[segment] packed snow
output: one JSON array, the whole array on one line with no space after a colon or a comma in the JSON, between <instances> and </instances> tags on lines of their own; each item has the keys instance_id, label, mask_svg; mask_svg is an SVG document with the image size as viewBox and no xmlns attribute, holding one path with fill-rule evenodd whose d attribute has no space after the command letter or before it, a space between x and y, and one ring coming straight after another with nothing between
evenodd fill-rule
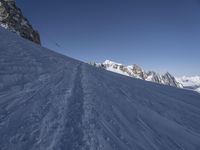
<instances>
[{"instance_id":1,"label":"packed snow","mask_svg":"<svg viewBox=\"0 0 200 150\"><path fill-rule=\"evenodd\" d=\"M3 150L200 150L200 95L196 92L153 83L120 75L98 68L89 65L41 47L0 28L0 132L0 149Z\"/></svg>"}]
</instances>

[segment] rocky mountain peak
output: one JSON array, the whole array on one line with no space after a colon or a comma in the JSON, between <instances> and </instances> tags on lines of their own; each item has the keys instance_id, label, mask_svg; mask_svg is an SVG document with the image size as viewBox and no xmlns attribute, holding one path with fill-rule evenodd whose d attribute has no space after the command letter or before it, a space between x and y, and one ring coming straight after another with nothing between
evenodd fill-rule
<instances>
[{"instance_id":1,"label":"rocky mountain peak","mask_svg":"<svg viewBox=\"0 0 200 150\"><path fill-rule=\"evenodd\" d=\"M132 64L134 65L129 66L132 70L133 72L137 74L138 73L142 72L142 68L136 64Z\"/></svg>"},{"instance_id":2,"label":"rocky mountain peak","mask_svg":"<svg viewBox=\"0 0 200 150\"><path fill-rule=\"evenodd\" d=\"M18 34L19 35L24 38L34 42L38 44L41 44L40 37L39 33L35 30L33 28L29 22L23 15L21 11L16 5L15 0L0 0L0 26Z\"/></svg>"},{"instance_id":3,"label":"rocky mountain peak","mask_svg":"<svg viewBox=\"0 0 200 150\"><path fill-rule=\"evenodd\" d=\"M135 74L142 78L143 79L147 78L146 77L146 74L145 73L139 65L135 64L132 65L127 67L131 68L131 69L133 73L134 74Z\"/></svg>"}]
</instances>

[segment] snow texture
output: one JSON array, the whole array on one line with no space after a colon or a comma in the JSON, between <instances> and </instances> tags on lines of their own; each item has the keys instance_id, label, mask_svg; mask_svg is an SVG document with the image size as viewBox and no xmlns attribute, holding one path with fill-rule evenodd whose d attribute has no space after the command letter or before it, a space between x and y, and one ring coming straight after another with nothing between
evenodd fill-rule
<instances>
[{"instance_id":1,"label":"snow texture","mask_svg":"<svg viewBox=\"0 0 200 150\"><path fill-rule=\"evenodd\" d=\"M200 150L200 95L196 92L153 83L125 76L94 67L71 58L61 55L21 38L14 34L0 28L0 149L3 150Z\"/></svg>"},{"instance_id":2,"label":"snow texture","mask_svg":"<svg viewBox=\"0 0 200 150\"><path fill-rule=\"evenodd\" d=\"M177 77L176 80L183 85L184 88L192 90L199 92L200 92L200 76L192 76L190 77L184 76L182 77Z\"/></svg>"}]
</instances>

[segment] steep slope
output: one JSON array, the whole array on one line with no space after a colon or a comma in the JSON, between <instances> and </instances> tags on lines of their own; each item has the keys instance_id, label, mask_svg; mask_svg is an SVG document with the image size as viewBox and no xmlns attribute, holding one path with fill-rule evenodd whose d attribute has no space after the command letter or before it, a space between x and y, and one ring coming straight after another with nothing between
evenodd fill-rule
<instances>
[{"instance_id":1,"label":"steep slope","mask_svg":"<svg viewBox=\"0 0 200 150\"><path fill-rule=\"evenodd\" d=\"M0 29L0 133L0 150L90 150L175 150L196 150L200 149L200 94L195 92L171 87L144 81L124 76L91 66L81 62L46 49L39 46L17 36L5 30Z\"/></svg>"},{"instance_id":2,"label":"steep slope","mask_svg":"<svg viewBox=\"0 0 200 150\"><path fill-rule=\"evenodd\" d=\"M127 66L122 64L118 63L108 60L107 60L102 63L89 63L92 65L110 71L124 75L131 77L137 78L140 79L157 83L167 85L176 87L181 88L183 87L181 83L180 83L169 73L168 72L163 75L161 75L153 71L150 71L146 72L139 66L135 64Z\"/></svg>"},{"instance_id":3,"label":"steep slope","mask_svg":"<svg viewBox=\"0 0 200 150\"><path fill-rule=\"evenodd\" d=\"M13 32L14 32L23 37L38 44L41 44L40 40L40 36L38 32L34 30L30 23L29 22L23 15L20 9L16 6L15 1L16 0L0 0L0 26L5 28Z\"/></svg>"},{"instance_id":4,"label":"steep slope","mask_svg":"<svg viewBox=\"0 0 200 150\"><path fill-rule=\"evenodd\" d=\"M188 77L184 76L182 77L177 77L176 80L183 85L184 88L192 90L199 92L200 92L200 76L196 76Z\"/></svg>"}]
</instances>

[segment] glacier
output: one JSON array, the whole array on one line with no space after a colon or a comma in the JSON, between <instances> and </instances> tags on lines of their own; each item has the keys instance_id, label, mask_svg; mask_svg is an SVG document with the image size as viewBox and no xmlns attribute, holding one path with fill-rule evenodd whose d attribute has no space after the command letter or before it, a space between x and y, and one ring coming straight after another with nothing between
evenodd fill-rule
<instances>
[{"instance_id":1,"label":"glacier","mask_svg":"<svg viewBox=\"0 0 200 150\"><path fill-rule=\"evenodd\" d=\"M129 77L103 70L66 56L57 53L42 47L1 28L0 29L0 149L3 150L200 150L200 94L196 92L159 84Z\"/></svg>"}]
</instances>

